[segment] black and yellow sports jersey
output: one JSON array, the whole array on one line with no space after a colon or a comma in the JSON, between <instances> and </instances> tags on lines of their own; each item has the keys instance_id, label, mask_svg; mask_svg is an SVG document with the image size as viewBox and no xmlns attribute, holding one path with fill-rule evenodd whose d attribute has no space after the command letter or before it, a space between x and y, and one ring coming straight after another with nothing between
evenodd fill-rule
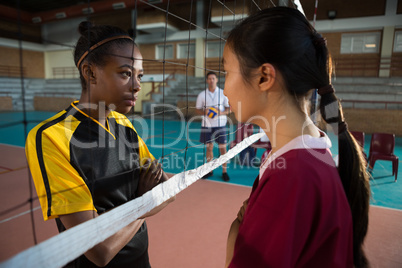
<instances>
[{"instance_id":1,"label":"black and yellow sports jersey","mask_svg":"<svg viewBox=\"0 0 402 268\"><path fill-rule=\"evenodd\" d=\"M111 111L106 121L106 128L78 108L78 101L71 104L68 108L36 126L29 134L26 143L26 154L45 220L56 218L60 215L84 211L93 210L100 214L135 198L139 178L140 162L148 158L154 159L144 142L138 135L130 121L124 115ZM145 223L131 240L110 263L120 266L124 263L129 264L136 263L136 267L149 267L147 250L148 244L147 229ZM146 253L146 264L142 265L133 261L139 258ZM83 262L89 261L82 255ZM86 262L86 266L91 264Z\"/></svg>"}]
</instances>

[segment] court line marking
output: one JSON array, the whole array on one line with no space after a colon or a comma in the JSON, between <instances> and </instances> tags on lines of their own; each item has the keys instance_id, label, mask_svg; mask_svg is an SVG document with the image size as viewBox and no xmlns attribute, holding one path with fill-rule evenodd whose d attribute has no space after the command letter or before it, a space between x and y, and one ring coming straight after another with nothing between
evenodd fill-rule
<instances>
[{"instance_id":1,"label":"court line marking","mask_svg":"<svg viewBox=\"0 0 402 268\"><path fill-rule=\"evenodd\" d=\"M203 180L205 181L217 183L233 186L235 186L251 189L252 187L253 186L242 185L244 184L239 184L231 182L227 182L214 180L210 179L206 178L208 179Z\"/></svg>"},{"instance_id":2,"label":"court line marking","mask_svg":"<svg viewBox=\"0 0 402 268\"><path fill-rule=\"evenodd\" d=\"M7 146L20 148L24 148L26 146L11 145L13 144L0 143L0 147L2 145Z\"/></svg>"},{"instance_id":3,"label":"court line marking","mask_svg":"<svg viewBox=\"0 0 402 268\"><path fill-rule=\"evenodd\" d=\"M12 171L12 169L6 167L0 166L0 169L4 169L10 171Z\"/></svg>"},{"instance_id":4,"label":"court line marking","mask_svg":"<svg viewBox=\"0 0 402 268\"><path fill-rule=\"evenodd\" d=\"M398 212L402 212L402 209L393 208L387 207L376 205L369 205L371 206L384 209L398 211Z\"/></svg>"},{"instance_id":5,"label":"court line marking","mask_svg":"<svg viewBox=\"0 0 402 268\"><path fill-rule=\"evenodd\" d=\"M2 174L10 173L11 172L20 170L28 168L26 167L28 166L23 166L18 168L12 169L4 168L8 170L0 172L0 176ZM0 168L2 168L1 166Z\"/></svg>"},{"instance_id":6,"label":"court line marking","mask_svg":"<svg viewBox=\"0 0 402 268\"><path fill-rule=\"evenodd\" d=\"M38 207L32 208L34 209L30 209L26 211L25 211L13 216L6 219L0 221L0 225L1 224L5 222L9 221L22 216L35 211L41 208L39 205Z\"/></svg>"}]
</instances>

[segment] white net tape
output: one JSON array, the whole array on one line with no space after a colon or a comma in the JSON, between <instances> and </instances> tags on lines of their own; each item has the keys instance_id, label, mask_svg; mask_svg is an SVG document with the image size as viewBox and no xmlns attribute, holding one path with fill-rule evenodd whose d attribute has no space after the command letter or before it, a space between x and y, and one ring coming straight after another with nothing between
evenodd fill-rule
<instances>
[{"instance_id":1,"label":"white net tape","mask_svg":"<svg viewBox=\"0 0 402 268\"><path fill-rule=\"evenodd\" d=\"M176 195L202 177L211 171L215 169L235 156L250 145L258 140L266 134L263 133L257 133L245 139L223 155L218 158L192 170L185 171L175 175L165 182L158 185L144 195L114 209L92 220L83 223L65 231L35 246L28 249L1 263L0 267L61 267L78 257L97 244L103 241L154 208Z\"/></svg>"}]
</instances>

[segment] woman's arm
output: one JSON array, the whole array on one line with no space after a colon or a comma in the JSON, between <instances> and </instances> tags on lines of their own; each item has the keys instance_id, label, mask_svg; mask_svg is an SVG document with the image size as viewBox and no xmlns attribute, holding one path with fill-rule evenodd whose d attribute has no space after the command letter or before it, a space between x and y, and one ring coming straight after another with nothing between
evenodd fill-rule
<instances>
[{"instance_id":1,"label":"woman's arm","mask_svg":"<svg viewBox=\"0 0 402 268\"><path fill-rule=\"evenodd\" d=\"M133 237L140 228L144 221L144 219L138 219L132 223L122 229L104 241L98 244L84 254L89 260L98 266L103 267L107 265L113 258ZM99 216L96 211L83 211L65 215L60 215L60 219L65 227L68 229L86 221L90 220Z\"/></svg>"},{"instance_id":2,"label":"woman's arm","mask_svg":"<svg viewBox=\"0 0 402 268\"><path fill-rule=\"evenodd\" d=\"M226 258L225 267L228 267L233 257L234 249L235 244L237 237L239 231L240 221L236 218L231 225L229 232L228 239L227 239Z\"/></svg>"},{"instance_id":3,"label":"woman's arm","mask_svg":"<svg viewBox=\"0 0 402 268\"><path fill-rule=\"evenodd\" d=\"M242 222L244 214L248 204L248 199L247 199L243 202L243 206L240 209L238 213L237 217L233 222L230 228L228 237L227 242L226 256L226 260L225 267L228 267L233 257L235 243L238 235L240 224Z\"/></svg>"},{"instance_id":4,"label":"woman's arm","mask_svg":"<svg viewBox=\"0 0 402 268\"><path fill-rule=\"evenodd\" d=\"M168 180L169 178L166 173L162 170L161 165L157 161L153 161L148 158L143 166L140 174L140 178L137 191L137 196L141 196L148 191L153 189L155 186ZM164 208L170 203L174 201L176 197L174 196L160 205L156 207L144 215L140 217L141 219L152 216L156 214Z\"/></svg>"},{"instance_id":5,"label":"woman's arm","mask_svg":"<svg viewBox=\"0 0 402 268\"><path fill-rule=\"evenodd\" d=\"M147 213L143 216L122 229L104 241L98 244L84 254L89 260L98 266L102 267L108 264L125 245L130 241L140 228L143 223L145 218L156 214L174 200L174 197L167 201ZM142 170L140 174L137 196L140 196L154 187L158 184L168 179L168 177L157 163L148 160ZM90 220L99 216L96 211L83 211L65 215L60 215L60 219L65 227L68 229L86 221Z\"/></svg>"}]
</instances>

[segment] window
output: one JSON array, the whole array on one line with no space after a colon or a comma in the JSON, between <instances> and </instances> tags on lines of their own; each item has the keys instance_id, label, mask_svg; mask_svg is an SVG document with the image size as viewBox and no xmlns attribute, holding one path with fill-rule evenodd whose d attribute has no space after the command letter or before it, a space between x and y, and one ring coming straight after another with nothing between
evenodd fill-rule
<instances>
[{"instance_id":1,"label":"window","mask_svg":"<svg viewBox=\"0 0 402 268\"><path fill-rule=\"evenodd\" d=\"M173 45L169 44L165 45L157 45L156 48L156 59L173 59Z\"/></svg>"},{"instance_id":2,"label":"window","mask_svg":"<svg viewBox=\"0 0 402 268\"><path fill-rule=\"evenodd\" d=\"M189 43L184 43L186 44L178 44L177 50L177 54L179 59L187 59L188 57L191 58L195 58L195 44L193 43L187 44Z\"/></svg>"},{"instance_id":3,"label":"window","mask_svg":"<svg viewBox=\"0 0 402 268\"><path fill-rule=\"evenodd\" d=\"M394 46L393 51L396 52L402 52L402 31L396 31L395 33L394 42Z\"/></svg>"},{"instance_id":4,"label":"window","mask_svg":"<svg viewBox=\"0 0 402 268\"><path fill-rule=\"evenodd\" d=\"M222 42L218 41L214 41L212 42L208 42L207 45L206 57L209 58L213 58L222 57L223 53L224 45L225 45L223 41Z\"/></svg>"},{"instance_id":5,"label":"window","mask_svg":"<svg viewBox=\"0 0 402 268\"><path fill-rule=\"evenodd\" d=\"M341 54L348 54L369 53L379 53L380 33L362 33L360 34L342 34L341 43Z\"/></svg>"}]
</instances>

